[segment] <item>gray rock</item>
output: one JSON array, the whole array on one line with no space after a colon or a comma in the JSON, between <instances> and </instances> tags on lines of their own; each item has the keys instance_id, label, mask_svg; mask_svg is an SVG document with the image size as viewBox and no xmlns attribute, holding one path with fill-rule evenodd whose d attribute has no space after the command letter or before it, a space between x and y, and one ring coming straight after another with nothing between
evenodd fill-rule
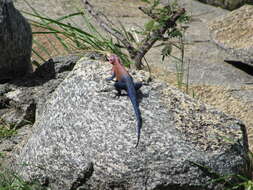
<instances>
[{"instance_id":1,"label":"gray rock","mask_svg":"<svg viewBox=\"0 0 253 190\"><path fill-rule=\"evenodd\" d=\"M25 77L13 80L0 86L0 107L1 119L8 123L13 124L17 126L21 126L28 121L34 124L35 118L35 111L39 112L43 110L43 105L47 99L54 90L67 75L69 71L71 71L79 57L80 56L70 55L71 56L58 57L51 59L40 66L36 70L33 74L25 76Z\"/></svg>"},{"instance_id":2,"label":"gray rock","mask_svg":"<svg viewBox=\"0 0 253 190\"><path fill-rule=\"evenodd\" d=\"M27 180L38 180L54 189L104 189L127 189L136 190L146 189L150 190L159 189L182 189L186 190L223 189L225 186L211 183L212 175L196 164L205 166L220 175L243 172L246 165L245 154L248 150L247 137L245 127L240 121L201 103L173 88L169 87L158 81L154 81L144 86L139 94L140 104L143 120L143 125L140 144L138 148L134 148L136 141L135 128L136 124L132 106L126 95L116 99L112 84L104 81L109 75L111 67L108 63L100 63L82 58L75 66L72 72L68 76L57 88L49 99L34 126L34 131L32 135L18 157L16 163L26 163L26 166L19 168L19 173ZM140 71L133 74L134 78L142 81L149 76L144 72Z\"/></svg>"},{"instance_id":3,"label":"gray rock","mask_svg":"<svg viewBox=\"0 0 253 190\"><path fill-rule=\"evenodd\" d=\"M239 7L245 3L247 2L244 0L200 0L198 1L202 2L212 5L216 6L220 6L221 7L229 10L233 10Z\"/></svg>"},{"instance_id":4,"label":"gray rock","mask_svg":"<svg viewBox=\"0 0 253 190\"><path fill-rule=\"evenodd\" d=\"M29 24L26 20L14 6L12 0L0 0L0 55L1 53L0 60L0 82L8 80L14 78L19 77L27 73L32 71L31 60L30 62L32 43L32 36L31 29Z\"/></svg>"},{"instance_id":5,"label":"gray rock","mask_svg":"<svg viewBox=\"0 0 253 190\"><path fill-rule=\"evenodd\" d=\"M13 136L6 138L0 138L0 153L7 153L6 158L0 159L1 166L6 162L8 163L14 152L19 151L22 145L31 133L33 124L35 119L39 119L40 112L42 112L45 103L57 86L62 82L79 58L79 56L67 56L63 57L57 57L50 60L41 65L34 73L29 76L28 75L24 77L10 81L9 83L1 84L0 87L0 121L8 126L15 126L16 132Z\"/></svg>"},{"instance_id":6,"label":"gray rock","mask_svg":"<svg viewBox=\"0 0 253 190\"><path fill-rule=\"evenodd\" d=\"M242 61L251 64L253 67L253 38L252 40L253 30L252 24L253 20L253 5L245 5L239 9L234 11L222 17L217 18L209 24L209 29L213 40L216 44L230 53L235 55Z\"/></svg>"},{"instance_id":7,"label":"gray rock","mask_svg":"<svg viewBox=\"0 0 253 190\"><path fill-rule=\"evenodd\" d=\"M31 133L31 126L29 125L27 125L19 129L17 129L16 134L10 137L0 138L0 151L1 153L6 152L4 153L11 152L14 148L15 146L24 140L26 136L30 133ZM1 166L3 162L1 157L1 164Z\"/></svg>"},{"instance_id":8,"label":"gray rock","mask_svg":"<svg viewBox=\"0 0 253 190\"><path fill-rule=\"evenodd\" d=\"M214 43L213 43L208 26L209 22L218 18L220 18L229 13L229 11L203 4L197 1L187 0L178 0L178 2L181 6L186 8L187 12L192 15L190 22L186 25L190 27L186 30L185 37L185 48L184 79L186 84L187 74L187 68L189 62L189 84L196 85L215 85L222 86L228 88L237 88L242 86L247 83L252 81L252 76L228 63L224 62L224 60L231 60L238 61L239 59L234 55L232 55L219 47ZM160 50L154 49L147 57L150 63L154 63L156 68L158 66L169 73L160 73L163 74L170 74L170 72L178 72L175 66L177 62L172 58L165 59L164 65L158 64L159 60ZM181 53L174 48L172 52L174 56L180 57Z\"/></svg>"}]
</instances>

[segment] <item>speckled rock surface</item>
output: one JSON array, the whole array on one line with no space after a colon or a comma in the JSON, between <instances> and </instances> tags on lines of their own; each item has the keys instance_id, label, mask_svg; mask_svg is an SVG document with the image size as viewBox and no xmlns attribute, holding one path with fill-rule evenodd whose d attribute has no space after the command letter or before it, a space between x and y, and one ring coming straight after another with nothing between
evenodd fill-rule
<instances>
[{"instance_id":1,"label":"speckled rock surface","mask_svg":"<svg viewBox=\"0 0 253 190\"><path fill-rule=\"evenodd\" d=\"M32 68L30 60L31 55L32 41L32 34L30 26L28 22L14 6L12 0L0 0L0 56L0 82L8 80L14 78L19 77L29 72L31 72Z\"/></svg>"},{"instance_id":2,"label":"speckled rock surface","mask_svg":"<svg viewBox=\"0 0 253 190\"><path fill-rule=\"evenodd\" d=\"M6 83L0 85L0 118L5 122L12 125L18 126L22 126L23 120L28 121L33 123L35 119L35 115L35 111L40 112L44 108L42 108L48 97L66 76L68 72L72 69L75 63L79 57L74 55L70 56L60 57L56 57L46 62L39 67L33 74L25 76L21 78L12 80ZM38 112L36 115L39 115Z\"/></svg>"},{"instance_id":3,"label":"speckled rock surface","mask_svg":"<svg viewBox=\"0 0 253 190\"><path fill-rule=\"evenodd\" d=\"M235 55L240 59L245 62L253 65L253 31L253 5L245 5L239 9L232 12L211 22L209 25L209 27L213 41L221 47L231 53Z\"/></svg>"},{"instance_id":4,"label":"speckled rock surface","mask_svg":"<svg viewBox=\"0 0 253 190\"><path fill-rule=\"evenodd\" d=\"M0 125L7 126L15 126L16 129L18 129L16 134L10 137L0 136L0 153L4 153L6 157L0 159L1 166L5 162L9 160L17 149L22 146L24 142L28 137L32 130L32 126L35 120L39 118L40 112L42 112L45 103L57 86L62 82L79 58L78 56L72 55L62 57L56 57L46 62L39 67L33 74L17 79L9 81L9 83L1 84L0 87Z\"/></svg>"},{"instance_id":5,"label":"speckled rock surface","mask_svg":"<svg viewBox=\"0 0 253 190\"><path fill-rule=\"evenodd\" d=\"M158 81L153 81L148 85L144 85L139 95L140 101L140 108L143 119L143 125L140 143L138 148L134 148L136 141L135 125L136 124L132 106L127 96L123 96L117 99L111 83L106 82L105 78L109 76L111 65L107 63L101 63L83 58L75 66L73 70L58 87L47 102L44 109L35 124L33 134L21 151L16 163L26 163L27 165L19 169L19 173L28 180L36 179L54 189L95 189L120 189L137 190L172 189L183 190L223 189L223 187L210 183L210 176L191 162L197 163L209 167L214 171L222 175L232 173L241 173L246 165L243 155L247 149L247 139L244 125L239 121L195 100L173 88L169 87ZM147 73L139 71L132 74L135 79L139 81L146 79ZM227 142L226 139L233 139Z\"/></svg>"}]
</instances>

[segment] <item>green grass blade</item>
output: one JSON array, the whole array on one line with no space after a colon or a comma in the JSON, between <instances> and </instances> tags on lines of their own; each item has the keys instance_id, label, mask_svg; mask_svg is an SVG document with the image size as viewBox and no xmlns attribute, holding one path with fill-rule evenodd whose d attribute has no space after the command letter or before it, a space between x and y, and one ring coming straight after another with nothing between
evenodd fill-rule
<instances>
[{"instance_id":1,"label":"green grass blade","mask_svg":"<svg viewBox=\"0 0 253 190\"><path fill-rule=\"evenodd\" d=\"M55 20L59 22L66 19L70 19L69 18L81 15L83 15L83 12L75 12L77 13L72 13L64 16L57 19ZM50 23L51 22L47 23L50 24Z\"/></svg>"},{"instance_id":2,"label":"green grass blade","mask_svg":"<svg viewBox=\"0 0 253 190\"><path fill-rule=\"evenodd\" d=\"M39 15L41 15L38 11L31 6L30 3L29 4L27 0L24 0L24 1L28 6L34 13L34 14ZM24 12L25 14L25 11L21 11Z\"/></svg>"},{"instance_id":3,"label":"green grass blade","mask_svg":"<svg viewBox=\"0 0 253 190\"><path fill-rule=\"evenodd\" d=\"M105 39L102 34L98 31L85 15L85 13L83 10L83 16L82 14L83 21L87 28L88 28L89 32L95 35L99 38L101 39L99 40L105 40Z\"/></svg>"},{"instance_id":4,"label":"green grass blade","mask_svg":"<svg viewBox=\"0 0 253 190\"><path fill-rule=\"evenodd\" d=\"M61 31L57 29L47 25L45 27L45 25L33 20L32 23L34 26L42 28L53 31L54 33L59 33L66 36L67 37L71 36L73 37L77 37L77 35L79 39L91 45L92 47L97 48L101 50L100 46L96 44L96 39L93 35L89 34L86 32L82 31L82 30L67 24L60 23L55 21L52 21L55 23L63 29L63 31ZM56 37L67 51L69 51L67 44L65 44L63 40L56 34ZM74 41L76 40L71 40ZM50 18L49 20L51 20Z\"/></svg>"},{"instance_id":5,"label":"green grass blade","mask_svg":"<svg viewBox=\"0 0 253 190\"><path fill-rule=\"evenodd\" d=\"M43 51L44 52L50 57L50 54L44 46L38 41L34 39L33 38L33 43L37 45L37 47Z\"/></svg>"},{"instance_id":6,"label":"green grass blade","mask_svg":"<svg viewBox=\"0 0 253 190\"><path fill-rule=\"evenodd\" d=\"M64 41L64 39L63 39L58 35L56 34L55 36L57 39L61 44L67 52L71 52L68 46Z\"/></svg>"},{"instance_id":7,"label":"green grass blade","mask_svg":"<svg viewBox=\"0 0 253 190\"><path fill-rule=\"evenodd\" d=\"M32 32L32 34L55 34L60 32L52 31L42 31L40 32Z\"/></svg>"},{"instance_id":8,"label":"green grass blade","mask_svg":"<svg viewBox=\"0 0 253 190\"><path fill-rule=\"evenodd\" d=\"M94 36L76 27L66 24L63 23L55 20L53 19L48 18L41 16L26 12L24 12L28 15L33 16L44 20L49 21L52 23L62 27L68 28L76 31L92 38L94 38Z\"/></svg>"},{"instance_id":9,"label":"green grass blade","mask_svg":"<svg viewBox=\"0 0 253 190\"><path fill-rule=\"evenodd\" d=\"M32 52L39 58L44 62L46 62L46 60L41 56L40 55L36 50L32 49Z\"/></svg>"}]
</instances>

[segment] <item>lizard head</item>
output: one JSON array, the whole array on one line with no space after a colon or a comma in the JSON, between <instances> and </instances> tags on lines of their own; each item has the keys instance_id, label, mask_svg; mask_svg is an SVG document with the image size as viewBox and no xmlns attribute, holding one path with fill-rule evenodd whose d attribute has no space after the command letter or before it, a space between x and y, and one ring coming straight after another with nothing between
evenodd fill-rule
<instances>
[{"instance_id":1,"label":"lizard head","mask_svg":"<svg viewBox=\"0 0 253 190\"><path fill-rule=\"evenodd\" d=\"M118 58L119 57L114 54L109 54L111 55L107 55L107 58L110 63L114 65L114 64L119 63L120 63L120 59Z\"/></svg>"}]
</instances>

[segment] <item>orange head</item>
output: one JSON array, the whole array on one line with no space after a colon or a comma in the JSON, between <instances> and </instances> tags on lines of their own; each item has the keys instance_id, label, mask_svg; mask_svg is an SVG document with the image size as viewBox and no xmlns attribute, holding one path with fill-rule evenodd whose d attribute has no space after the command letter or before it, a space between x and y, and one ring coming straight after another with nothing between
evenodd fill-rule
<instances>
[{"instance_id":1,"label":"orange head","mask_svg":"<svg viewBox=\"0 0 253 190\"><path fill-rule=\"evenodd\" d=\"M120 63L120 61L119 57L114 54L111 54L107 56L108 61L112 64L115 65L113 64Z\"/></svg>"}]
</instances>

